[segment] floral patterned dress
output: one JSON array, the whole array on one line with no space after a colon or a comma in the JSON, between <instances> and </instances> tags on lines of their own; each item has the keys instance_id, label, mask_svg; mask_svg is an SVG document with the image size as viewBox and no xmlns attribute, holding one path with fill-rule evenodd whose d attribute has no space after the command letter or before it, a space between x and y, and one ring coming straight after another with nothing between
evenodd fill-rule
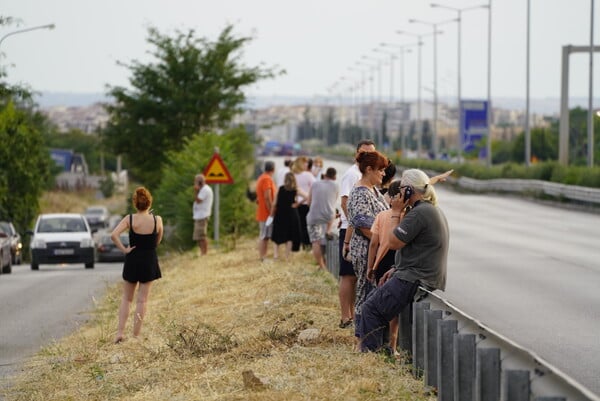
<instances>
[{"instance_id":1,"label":"floral patterned dress","mask_svg":"<svg viewBox=\"0 0 600 401\"><path fill-rule=\"evenodd\" d=\"M362 234L359 228L365 228L370 229L374 221L377 214L382 211L388 209L388 205L384 197L376 188L370 189L364 186L355 186L351 191L349 195L347 209L348 209L349 225L353 227L354 231L350 241L350 254L353 266L357 279L355 306L355 320L360 319L360 308L370 292L374 287L367 279L368 248L370 240Z\"/></svg>"}]
</instances>

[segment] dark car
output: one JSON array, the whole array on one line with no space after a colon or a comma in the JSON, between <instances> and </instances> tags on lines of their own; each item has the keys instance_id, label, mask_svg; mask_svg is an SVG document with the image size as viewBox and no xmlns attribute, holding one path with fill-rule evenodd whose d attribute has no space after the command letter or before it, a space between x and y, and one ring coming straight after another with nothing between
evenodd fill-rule
<instances>
[{"instance_id":1,"label":"dark car","mask_svg":"<svg viewBox=\"0 0 600 401\"><path fill-rule=\"evenodd\" d=\"M11 243L11 241L7 233L0 230L0 273L11 273L12 271Z\"/></svg>"},{"instance_id":2,"label":"dark car","mask_svg":"<svg viewBox=\"0 0 600 401\"><path fill-rule=\"evenodd\" d=\"M17 265L22 263L22 249L23 245L22 243L21 236L16 230L12 222L6 221L0 221L0 230L6 233L9 237L11 241L11 250L12 264Z\"/></svg>"},{"instance_id":3,"label":"dark car","mask_svg":"<svg viewBox=\"0 0 600 401\"><path fill-rule=\"evenodd\" d=\"M91 207L86 208L83 214L87 220L89 225L93 232L97 231L100 229L108 228L109 225L110 213L106 207L100 205L90 206Z\"/></svg>"},{"instance_id":4,"label":"dark car","mask_svg":"<svg viewBox=\"0 0 600 401\"><path fill-rule=\"evenodd\" d=\"M96 255L96 260L99 262L120 262L125 260L125 255L113 242L111 238L110 234L102 234L98 240L97 238ZM121 241L126 248L129 244L129 237L127 233L120 234Z\"/></svg>"},{"instance_id":5,"label":"dark car","mask_svg":"<svg viewBox=\"0 0 600 401\"><path fill-rule=\"evenodd\" d=\"M31 270L38 270L40 264L84 263L86 268L94 268L95 258L95 246L90 228L85 217L81 214L70 213L41 214L38 218L34 230L28 233L33 235L31 242Z\"/></svg>"}]
</instances>

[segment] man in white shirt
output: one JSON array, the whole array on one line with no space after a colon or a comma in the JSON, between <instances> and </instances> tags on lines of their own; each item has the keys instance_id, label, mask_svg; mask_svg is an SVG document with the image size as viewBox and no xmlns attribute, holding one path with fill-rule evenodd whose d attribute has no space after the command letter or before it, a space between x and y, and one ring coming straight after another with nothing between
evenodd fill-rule
<instances>
[{"instance_id":1,"label":"man in white shirt","mask_svg":"<svg viewBox=\"0 0 600 401\"><path fill-rule=\"evenodd\" d=\"M348 228L347 211L347 204L349 193L357 181L361 179L362 175L356 162L344 173L341 179L340 186L341 205L342 211L340 215L341 224L339 234L339 257L340 261L339 274L340 278L339 283L339 296L341 311L341 319L339 327L344 328L353 325L354 309L354 302L355 298L357 277L355 275L352 263L344 257L349 250L349 244L345 243L346 233ZM372 152L376 150L373 140L366 139L360 141L357 145L355 156L362 152Z\"/></svg>"},{"instance_id":2,"label":"man in white shirt","mask_svg":"<svg viewBox=\"0 0 600 401\"><path fill-rule=\"evenodd\" d=\"M208 247L207 232L207 228L209 217L211 216L213 200L213 192L210 186L206 184L204 175L200 174L196 175L194 184L195 198L193 205L193 217L194 223L193 240L197 241L201 255L206 255Z\"/></svg>"}]
</instances>

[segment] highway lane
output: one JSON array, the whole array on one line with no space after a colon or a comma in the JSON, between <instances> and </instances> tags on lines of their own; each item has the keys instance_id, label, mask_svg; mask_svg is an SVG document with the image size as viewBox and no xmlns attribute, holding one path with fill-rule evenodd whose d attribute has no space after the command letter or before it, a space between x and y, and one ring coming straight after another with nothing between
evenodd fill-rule
<instances>
[{"instance_id":1,"label":"highway lane","mask_svg":"<svg viewBox=\"0 0 600 401\"><path fill-rule=\"evenodd\" d=\"M39 271L31 271L29 264L13 266L12 274L0 275L0 387L8 384L8 377L18 369L20 363L27 357L34 354L42 347L71 332L87 319L87 312L93 310L96 300L101 297L107 286L120 280L122 263L97 263L94 269L85 269L83 265L42 265Z\"/></svg>"},{"instance_id":2,"label":"highway lane","mask_svg":"<svg viewBox=\"0 0 600 401\"><path fill-rule=\"evenodd\" d=\"M454 305L493 329L534 352L594 392L600 395L600 276L600 215L576 211L509 196L458 193L439 183L436 187L441 207L448 218L451 236L449 254L447 290L438 293ZM326 160L325 167L334 166L338 171L338 181L350 164ZM273 158L279 167L283 165L280 158Z\"/></svg>"}]
</instances>

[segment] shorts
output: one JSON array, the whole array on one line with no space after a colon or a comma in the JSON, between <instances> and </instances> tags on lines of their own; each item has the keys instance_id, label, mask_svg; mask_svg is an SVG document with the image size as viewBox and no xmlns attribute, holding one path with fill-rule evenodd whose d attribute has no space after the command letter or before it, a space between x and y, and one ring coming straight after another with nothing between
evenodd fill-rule
<instances>
[{"instance_id":1,"label":"shorts","mask_svg":"<svg viewBox=\"0 0 600 401\"><path fill-rule=\"evenodd\" d=\"M339 276L355 276L354 269L352 263L346 260L342 255L346 229L340 229L339 234Z\"/></svg>"},{"instance_id":2,"label":"shorts","mask_svg":"<svg viewBox=\"0 0 600 401\"><path fill-rule=\"evenodd\" d=\"M270 239L272 235L273 226L272 222L271 224L267 226L265 222L259 222L259 239L262 240Z\"/></svg>"},{"instance_id":3,"label":"shorts","mask_svg":"<svg viewBox=\"0 0 600 401\"><path fill-rule=\"evenodd\" d=\"M311 243L319 241L323 242L324 238L325 240L327 224L308 224L307 229L309 237Z\"/></svg>"},{"instance_id":4,"label":"shorts","mask_svg":"<svg viewBox=\"0 0 600 401\"><path fill-rule=\"evenodd\" d=\"M193 239L195 241L204 240L207 236L208 217L203 219L194 220Z\"/></svg>"}]
</instances>

